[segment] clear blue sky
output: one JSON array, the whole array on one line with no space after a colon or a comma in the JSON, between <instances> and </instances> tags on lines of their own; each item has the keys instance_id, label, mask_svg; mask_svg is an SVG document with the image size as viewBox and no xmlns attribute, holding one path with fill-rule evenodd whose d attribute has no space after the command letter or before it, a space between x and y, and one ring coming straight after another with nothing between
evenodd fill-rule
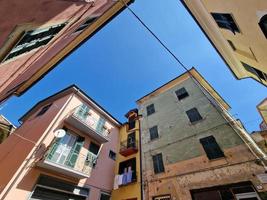
<instances>
[{"instance_id":1,"label":"clear blue sky","mask_svg":"<svg viewBox=\"0 0 267 200\"><path fill-rule=\"evenodd\" d=\"M130 109L136 107L135 101L146 94L182 73L182 69L175 61L148 33L126 9L110 23L62 62L44 78L19 98L13 97L6 102L0 111L4 115L14 123L18 125L17 120L38 101L72 84L77 85L118 119L124 121L124 114ZM224 98L232 107L231 113L236 117L241 119L249 131L257 130L261 119L256 109L257 104L266 97L267 89L252 79L236 80L184 7L178 0L137 0L131 6L136 12L190 69L193 65Z\"/></svg>"}]
</instances>

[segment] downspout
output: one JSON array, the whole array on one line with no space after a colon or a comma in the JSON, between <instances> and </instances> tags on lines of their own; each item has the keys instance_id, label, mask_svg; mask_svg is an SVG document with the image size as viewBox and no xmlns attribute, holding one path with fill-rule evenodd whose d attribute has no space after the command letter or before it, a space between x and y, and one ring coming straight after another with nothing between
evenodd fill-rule
<instances>
[{"instance_id":1,"label":"downspout","mask_svg":"<svg viewBox=\"0 0 267 200\"><path fill-rule=\"evenodd\" d=\"M51 123L47 130L45 131L44 135L37 144L40 144L34 147L30 153L25 159L26 163L18 169L16 173L15 174L14 173L15 177L11 179L7 185L3 190L1 195L0 196L1 200L4 200L8 193L12 188L15 184L18 179L19 179L20 175L23 171L23 170L27 168L27 166L34 156L34 154L40 147L42 143L46 138L49 134L54 124L57 122L58 118L62 113L68 105L75 95L75 94L79 92L79 90L76 90L61 109L58 113L54 119Z\"/></svg>"},{"instance_id":2,"label":"downspout","mask_svg":"<svg viewBox=\"0 0 267 200\"><path fill-rule=\"evenodd\" d=\"M142 139L141 134L141 126L140 117L143 117L138 115L139 131L139 152L140 160L139 158L140 162L140 184L141 196L141 200L145 199L144 198L143 191L144 191L143 188L144 190L143 185L143 179L142 164L142 142L141 137Z\"/></svg>"}]
</instances>

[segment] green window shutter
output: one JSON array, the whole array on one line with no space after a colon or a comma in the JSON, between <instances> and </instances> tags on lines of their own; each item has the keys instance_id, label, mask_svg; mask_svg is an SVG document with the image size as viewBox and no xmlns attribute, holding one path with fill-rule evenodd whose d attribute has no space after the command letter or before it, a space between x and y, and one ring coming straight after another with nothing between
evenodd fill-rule
<instances>
[{"instance_id":1,"label":"green window shutter","mask_svg":"<svg viewBox=\"0 0 267 200\"><path fill-rule=\"evenodd\" d=\"M104 132L103 131L103 126L105 125L106 121L104 118L100 117L97 124L96 131L100 133Z\"/></svg>"},{"instance_id":2,"label":"green window shutter","mask_svg":"<svg viewBox=\"0 0 267 200\"><path fill-rule=\"evenodd\" d=\"M61 138L56 138L50 150L49 149L49 153L47 157L48 160L51 160L53 156L59 145Z\"/></svg>"},{"instance_id":3,"label":"green window shutter","mask_svg":"<svg viewBox=\"0 0 267 200\"><path fill-rule=\"evenodd\" d=\"M77 160L81 149L84 143L84 138L82 137L78 137L78 138L73 147L65 163L65 165L66 165L72 168L75 166Z\"/></svg>"},{"instance_id":4,"label":"green window shutter","mask_svg":"<svg viewBox=\"0 0 267 200\"><path fill-rule=\"evenodd\" d=\"M88 116L88 114L90 110L90 109L87 105L83 104L79 107L79 108L77 112L77 114L81 119L86 120Z\"/></svg>"}]
</instances>

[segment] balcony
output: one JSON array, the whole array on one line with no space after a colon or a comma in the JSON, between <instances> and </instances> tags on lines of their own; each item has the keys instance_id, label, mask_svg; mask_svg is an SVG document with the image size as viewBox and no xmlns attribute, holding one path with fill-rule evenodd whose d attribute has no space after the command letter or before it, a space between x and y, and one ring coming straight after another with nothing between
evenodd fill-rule
<instances>
[{"instance_id":1,"label":"balcony","mask_svg":"<svg viewBox=\"0 0 267 200\"><path fill-rule=\"evenodd\" d=\"M136 140L131 141L127 140L122 142L121 142L120 146L120 150L119 152L121 155L125 157L129 156L138 152L138 141Z\"/></svg>"},{"instance_id":2,"label":"balcony","mask_svg":"<svg viewBox=\"0 0 267 200\"><path fill-rule=\"evenodd\" d=\"M96 119L90 115L90 112L88 112L84 105L83 105L74 109L68 117L66 118L66 122L72 126L76 128L84 133L88 134L88 136L89 136L98 142L102 144L103 143L108 142L108 136L109 132L104 125L103 127L97 129L99 121L99 119Z\"/></svg>"},{"instance_id":3,"label":"balcony","mask_svg":"<svg viewBox=\"0 0 267 200\"><path fill-rule=\"evenodd\" d=\"M80 179L90 177L91 171L94 165L96 164L97 156L88 151L87 154L77 153L70 151L66 150L67 148L63 145L56 142L48 149L48 150L46 154L44 156L42 160L37 163L38 166L56 172L72 177Z\"/></svg>"}]
</instances>

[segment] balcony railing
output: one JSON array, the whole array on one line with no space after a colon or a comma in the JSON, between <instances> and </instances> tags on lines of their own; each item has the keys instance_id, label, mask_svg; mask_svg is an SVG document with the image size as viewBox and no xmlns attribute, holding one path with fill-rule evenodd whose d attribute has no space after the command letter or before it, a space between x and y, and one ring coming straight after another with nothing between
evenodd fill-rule
<instances>
[{"instance_id":1,"label":"balcony railing","mask_svg":"<svg viewBox=\"0 0 267 200\"><path fill-rule=\"evenodd\" d=\"M138 152L138 140L133 140L131 141L127 140L120 143L120 154L126 157L127 156L131 155Z\"/></svg>"},{"instance_id":2,"label":"balcony railing","mask_svg":"<svg viewBox=\"0 0 267 200\"><path fill-rule=\"evenodd\" d=\"M101 143L107 142L108 140L107 135L108 137L109 131L105 126L106 125L100 126L98 126L99 122L99 119L97 119L92 116L91 115L89 110L89 113L87 108L83 106L79 106L73 110L69 116L66 120L67 122L76 128L86 133L97 141Z\"/></svg>"},{"instance_id":3,"label":"balcony railing","mask_svg":"<svg viewBox=\"0 0 267 200\"><path fill-rule=\"evenodd\" d=\"M91 171L97 160L97 156L88 151L87 154L77 153L76 154L71 151L62 151L63 148L61 144L55 142L48 150L44 157L45 158L41 161L40 161L38 165L45 168L56 171L63 174L71 176L77 178L86 178L90 177Z\"/></svg>"}]
</instances>

